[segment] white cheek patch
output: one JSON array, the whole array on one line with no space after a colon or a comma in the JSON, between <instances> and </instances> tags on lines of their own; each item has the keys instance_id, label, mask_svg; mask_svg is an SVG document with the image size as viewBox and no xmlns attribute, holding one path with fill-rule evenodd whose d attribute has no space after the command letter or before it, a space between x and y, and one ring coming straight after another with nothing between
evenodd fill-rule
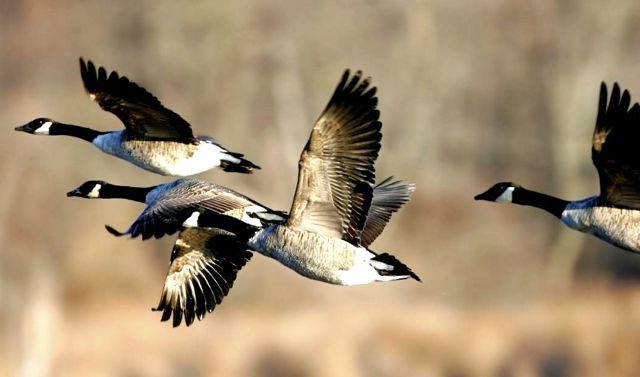
<instances>
[{"instance_id":1,"label":"white cheek patch","mask_svg":"<svg viewBox=\"0 0 640 377\"><path fill-rule=\"evenodd\" d=\"M200 215L200 212L196 212L193 212L190 217L186 220L184 221L183 226L186 227L198 227L198 219Z\"/></svg>"},{"instance_id":2,"label":"white cheek patch","mask_svg":"<svg viewBox=\"0 0 640 377\"><path fill-rule=\"evenodd\" d=\"M96 184L93 189L89 192L87 196L90 198L99 198L100 196L100 190L102 186L101 184Z\"/></svg>"},{"instance_id":3,"label":"white cheek patch","mask_svg":"<svg viewBox=\"0 0 640 377\"><path fill-rule=\"evenodd\" d=\"M502 203L511 203L513 199L513 193L515 188L513 187L509 187L497 198L496 198L495 202Z\"/></svg>"},{"instance_id":4,"label":"white cheek patch","mask_svg":"<svg viewBox=\"0 0 640 377\"><path fill-rule=\"evenodd\" d=\"M46 121L48 122L43 123L39 128L34 131L35 134L45 135L49 135L49 131L51 126L52 126L52 122L50 121Z\"/></svg>"}]
</instances>

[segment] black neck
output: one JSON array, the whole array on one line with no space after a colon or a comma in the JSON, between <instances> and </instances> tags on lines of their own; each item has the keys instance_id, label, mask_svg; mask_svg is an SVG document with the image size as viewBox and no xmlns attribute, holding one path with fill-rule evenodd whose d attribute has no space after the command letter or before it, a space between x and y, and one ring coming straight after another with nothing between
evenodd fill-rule
<instances>
[{"instance_id":1,"label":"black neck","mask_svg":"<svg viewBox=\"0 0 640 377\"><path fill-rule=\"evenodd\" d=\"M100 198L104 198L109 199L111 198L126 199L143 203L145 203L146 197L151 190L155 188L155 186L151 187L135 187L106 184L101 187L99 192Z\"/></svg>"},{"instance_id":2,"label":"black neck","mask_svg":"<svg viewBox=\"0 0 640 377\"><path fill-rule=\"evenodd\" d=\"M79 138L87 141L92 142L96 137L105 133L88 128L79 126L60 123L55 123L51 125L49 131L49 135L65 135Z\"/></svg>"},{"instance_id":3,"label":"black neck","mask_svg":"<svg viewBox=\"0 0 640 377\"><path fill-rule=\"evenodd\" d=\"M512 202L516 204L530 206L542 209L550 213L560 219L562 213L569 202L555 197L544 194L519 187L517 187L512 194Z\"/></svg>"}]
</instances>

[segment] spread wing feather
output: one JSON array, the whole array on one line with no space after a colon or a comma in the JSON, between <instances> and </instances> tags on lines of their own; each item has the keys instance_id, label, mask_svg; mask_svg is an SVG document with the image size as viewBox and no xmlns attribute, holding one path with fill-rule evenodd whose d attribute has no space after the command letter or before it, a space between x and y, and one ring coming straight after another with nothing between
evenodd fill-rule
<instances>
[{"instance_id":1,"label":"spread wing feather","mask_svg":"<svg viewBox=\"0 0 640 377\"><path fill-rule=\"evenodd\" d=\"M142 140L160 140L175 141L187 143L196 143L197 139L193 135L190 125L179 115L163 106L157 98L140 86L114 71L107 75L107 71L102 67L97 69L91 61L86 62L80 57L80 70L85 90L93 101L97 102L102 109L116 115L124 125L129 139Z\"/></svg>"},{"instance_id":2,"label":"spread wing feather","mask_svg":"<svg viewBox=\"0 0 640 377\"><path fill-rule=\"evenodd\" d=\"M206 182L193 179L181 179L169 184L166 191L158 196L153 202L148 205L126 232L116 235L128 234L133 238L141 235L144 240L153 236L159 238L167 234L172 234L179 230L186 219L196 211L210 211L216 214L222 214L235 216L238 211L242 212L250 207L255 211L262 209L266 212L280 215L280 213L269 209L243 195L225 187Z\"/></svg>"},{"instance_id":3,"label":"spread wing feather","mask_svg":"<svg viewBox=\"0 0 640 377\"><path fill-rule=\"evenodd\" d=\"M362 247L368 247L382 232L394 213L410 200L412 194L415 189L415 185L398 180L393 181L393 177L388 177L374 187L372 202L362 234L361 243Z\"/></svg>"},{"instance_id":4,"label":"spread wing feather","mask_svg":"<svg viewBox=\"0 0 640 377\"><path fill-rule=\"evenodd\" d=\"M616 82L612 89L611 96L607 102L607 87L603 82L601 85L597 119L593 137L592 160L599 174L601 197L611 204L632 208L640 208L640 154L637 149L640 142L640 106L636 102L630 109L631 99L629 92L625 90L622 94Z\"/></svg>"},{"instance_id":5,"label":"spread wing feather","mask_svg":"<svg viewBox=\"0 0 640 377\"><path fill-rule=\"evenodd\" d=\"M373 187L375 180L375 161L380 150L381 128L377 107L376 87L370 87L370 78L362 79L362 73L358 72L352 76L347 70L343 75L327 106L317 121L300 158L298 180L288 225L327 236L341 238L353 244L359 244L361 235L371 203Z\"/></svg>"},{"instance_id":6,"label":"spread wing feather","mask_svg":"<svg viewBox=\"0 0 640 377\"><path fill-rule=\"evenodd\" d=\"M173 326L177 328L181 324L183 317L187 326L191 325L195 318L202 320L207 312L212 312L222 301L232 287L238 272L252 258L252 253L245 250L245 246L234 235L219 229L209 229L189 228L181 231L172 251L169 269L158 306L152 310L162 312L162 321L168 321L173 315Z\"/></svg>"}]
</instances>

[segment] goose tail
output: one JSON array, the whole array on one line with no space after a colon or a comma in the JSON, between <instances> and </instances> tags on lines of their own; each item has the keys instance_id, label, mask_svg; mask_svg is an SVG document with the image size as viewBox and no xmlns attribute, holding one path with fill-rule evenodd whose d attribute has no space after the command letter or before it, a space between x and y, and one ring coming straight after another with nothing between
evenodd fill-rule
<instances>
[{"instance_id":1,"label":"goose tail","mask_svg":"<svg viewBox=\"0 0 640 377\"><path fill-rule=\"evenodd\" d=\"M384 281L399 280L411 278L419 282L422 282L418 275L414 273L411 269L392 255L387 253L383 253L375 256L369 262L379 275L379 281Z\"/></svg>"},{"instance_id":2,"label":"goose tail","mask_svg":"<svg viewBox=\"0 0 640 377\"><path fill-rule=\"evenodd\" d=\"M244 158L243 154L232 152L227 151L225 158L221 159L220 164L221 169L226 172L233 172L247 174L252 174L255 169L261 169L259 166Z\"/></svg>"}]
</instances>

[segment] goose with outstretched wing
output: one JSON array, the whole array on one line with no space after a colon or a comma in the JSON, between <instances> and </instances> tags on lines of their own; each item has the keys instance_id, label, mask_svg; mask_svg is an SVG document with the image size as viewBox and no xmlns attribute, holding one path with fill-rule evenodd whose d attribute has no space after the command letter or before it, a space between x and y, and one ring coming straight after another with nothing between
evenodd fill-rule
<instances>
[{"instance_id":1,"label":"goose with outstretched wing","mask_svg":"<svg viewBox=\"0 0 640 377\"><path fill-rule=\"evenodd\" d=\"M39 118L14 129L37 135L64 135L79 138L89 142L104 152L125 160L146 170L163 175L174 176L190 176L216 167L228 172L252 173L258 166L243 158L242 154L227 150L211 137L194 135L190 124L179 115L166 107L153 95L140 86L113 70L109 75L104 67L97 68L91 61L86 62L80 58L80 70L84 87L91 100L97 103L102 109L115 115L125 126L124 130L104 132L81 126L61 123L48 118Z\"/></svg>"},{"instance_id":2,"label":"goose with outstretched wing","mask_svg":"<svg viewBox=\"0 0 640 377\"><path fill-rule=\"evenodd\" d=\"M631 105L631 96L627 90L621 93L620 87L615 82L609 98L606 85L601 83L598 110L591 148L592 161L597 170L600 184L600 194L582 200L568 201L527 189L510 182L501 182L475 197L476 200L512 203L540 208L559 218L564 224L576 230L594 235L603 240L628 251L640 252L640 153L638 147L640 140L640 106L637 102Z\"/></svg>"}]
</instances>

